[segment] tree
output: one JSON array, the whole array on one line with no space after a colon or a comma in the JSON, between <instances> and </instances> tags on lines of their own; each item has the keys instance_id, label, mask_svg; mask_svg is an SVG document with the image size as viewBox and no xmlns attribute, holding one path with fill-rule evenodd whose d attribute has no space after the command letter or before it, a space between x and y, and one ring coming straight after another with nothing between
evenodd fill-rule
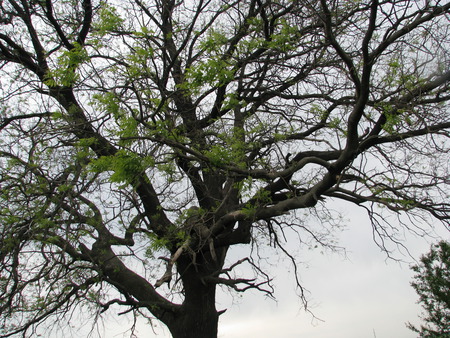
<instances>
[{"instance_id":1,"label":"tree","mask_svg":"<svg viewBox=\"0 0 450 338\"><path fill-rule=\"evenodd\" d=\"M1 117L0 208L0 308L3 336L32 334L40 324L52 323L51 318L67 315L84 305L98 316L112 307L162 321L174 337L216 337L220 312L215 305L216 288L222 284L237 292L255 288L270 295L273 291L270 274L263 270L256 255L229 262L226 254L233 246L272 244L296 266L295 256L284 246L288 237L300 245L330 245L328 234L309 225L309 216L319 217L330 234L337 220L329 216L330 205L338 200L367 209L376 242L390 254L391 243L401 245L400 236L405 228L424 235L423 217L431 216L448 226L450 217L448 152L450 82L449 3L445 1L397 1L217 0L133 0L121 1L73 0L45 1L5 0L0 2ZM248 265L255 274L241 277L235 271L238 265ZM399 216L396 222L386 215Z\"/></svg>"},{"instance_id":2,"label":"tree","mask_svg":"<svg viewBox=\"0 0 450 338\"><path fill-rule=\"evenodd\" d=\"M419 329L409 322L408 327L415 332L420 333L420 337L445 337L450 336L450 244L444 240L432 246L429 252L421 257L419 265L415 265L411 268L416 274L411 285L419 296L419 303L421 303L426 313L426 317L423 318L427 325L421 325Z\"/></svg>"}]
</instances>

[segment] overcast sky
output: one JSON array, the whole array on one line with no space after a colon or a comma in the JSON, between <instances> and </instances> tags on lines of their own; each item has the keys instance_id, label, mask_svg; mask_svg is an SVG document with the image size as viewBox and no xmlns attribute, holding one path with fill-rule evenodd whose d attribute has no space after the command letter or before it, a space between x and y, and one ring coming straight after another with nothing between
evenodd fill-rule
<instances>
[{"instance_id":1,"label":"overcast sky","mask_svg":"<svg viewBox=\"0 0 450 338\"><path fill-rule=\"evenodd\" d=\"M261 293L251 292L232 297L224 292L219 295L217 309L228 308L227 312L220 317L219 338L230 338L254 337L263 338L289 338L294 337L317 338L412 338L417 336L404 325L409 321L417 324L421 307L416 303L418 296L409 284L413 275L408 263L400 263L386 259L386 255L373 243L370 225L366 215L357 209L349 209L345 216L352 219L347 228L339 237L340 244L347 248L347 258L343 255L309 250L300 251L304 264L300 265L302 284L309 290L308 296L310 309L321 321L302 311L301 303L296 294L290 267L287 261L283 264L278 257L273 257L274 267L271 272L275 279L277 301L270 300ZM104 338L129 337L129 332L124 332L130 323L127 319L111 316L105 323ZM154 334L146 322L142 321L137 324L137 337L170 337L168 330L158 323ZM410 237L407 243L412 255L418 257L429 250L430 241ZM239 248L233 254L238 260L245 253ZM412 262L411 258L398 253L397 257ZM442 227L440 233L448 239L448 233Z\"/></svg>"}]
</instances>

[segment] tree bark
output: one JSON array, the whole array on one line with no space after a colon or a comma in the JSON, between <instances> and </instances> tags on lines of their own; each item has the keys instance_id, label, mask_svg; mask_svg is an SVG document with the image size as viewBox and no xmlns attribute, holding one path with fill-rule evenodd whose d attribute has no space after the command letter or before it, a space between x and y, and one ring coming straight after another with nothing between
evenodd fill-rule
<instances>
[{"instance_id":1,"label":"tree bark","mask_svg":"<svg viewBox=\"0 0 450 338\"><path fill-rule=\"evenodd\" d=\"M204 278L221 268L220 263L212 262L209 254L201 260L208 260L211 262L197 264L187 257L182 257L178 263L178 267L183 281L185 299L181 307L180 311L177 311L177 316L170 323L166 323L173 337L174 338L216 338L218 329L218 319L219 315L215 307L216 287L216 283L206 282Z\"/></svg>"},{"instance_id":2,"label":"tree bark","mask_svg":"<svg viewBox=\"0 0 450 338\"><path fill-rule=\"evenodd\" d=\"M215 285L197 285L195 288L195 292L197 296L192 296L191 300L186 300L177 318L168 327L173 337L174 338L217 338L218 322L218 314L215 307Z\"/></svg>"}]
</instances>

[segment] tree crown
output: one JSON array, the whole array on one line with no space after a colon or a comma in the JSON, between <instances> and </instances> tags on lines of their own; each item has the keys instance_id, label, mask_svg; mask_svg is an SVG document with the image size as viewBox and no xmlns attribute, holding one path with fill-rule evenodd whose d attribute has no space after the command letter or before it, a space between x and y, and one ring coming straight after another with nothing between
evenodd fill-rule
<instances>
[{"instance_id":1,"label":"tree crown","mask_svg":"<svg viewBox=\"0 0 450 338\"><path fill-rule=\"evenodd\" d=\"M318 1L261 0L243 1L200 0L190 1L158 0L101 1L93 0L33 1L7 0L0 2L1 121L0 166L0 262L0 306L5 336L26 331L53 315L64 314L81 302L106 310L113 304L128 307L132 313L155 317L168 325L174 336L182 336L177 328L191 321L217 323L218 314L213 304L216 285L225 285L239 292L253 287L271 294L270 277L259 266L256 257L246 257L232 264L225 261L227 250L236 244L273 243L295 263L295 256L284 247L284 234L296 231L301 244L332 246L328 239L338 221L330 216L330 203L339 200L367 209L376 242L390 254L390 243L399 244L404 227L424 235L421 221L429 215L449 226L448 182L449 90L449 45L448 18L450 5L442 1ZM233 269L239 264L251 265L255 275L244 278L234 276ZM308 224L312 215L324 222L322 230ZM104 290L107 284L115 290L113 297ZM189 311L195 307L207 310Z\"/></svg>"}]
</instances>

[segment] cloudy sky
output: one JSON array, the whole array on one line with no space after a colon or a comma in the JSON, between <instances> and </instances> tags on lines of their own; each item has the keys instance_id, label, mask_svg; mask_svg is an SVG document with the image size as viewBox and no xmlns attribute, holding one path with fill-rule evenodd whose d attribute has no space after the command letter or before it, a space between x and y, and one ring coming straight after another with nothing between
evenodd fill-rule
<instances>
[{"instance_id":1,"label":"cloudy sky","mask_svg":"<svg viewBox=\"0 0 450 338\"><path fill-rule=\"evenodd\" d=\"M296 295L294 282L289 264L278 257L273 257L274 265L271 272L275 279L277 301L272 300L257 292L250 292L232 297L227 293L220 293L217 309L229 309L221 316L219 328L219 338L230 338L254 337L263 338L291 338L295 337L316 338L412 338L416 335L405 326L406 322L418 323L420 308L416 303L418 296L409 284L413 274L409 267L413 259L399 252L395 255L406 263L400 263L386 258L386 254L379 249L373 241L370 225L366 216L357 209L349 209L345 215L349 221L347 229L339 235L339 244L346 247L348 255L308 250L300 250L300 260L305 263L300 266L302 283L309 291L307 295L310 309L319 320L302 310L300 299ZM106 338L129 337L129 319L112 316L105 322L105 331L101 336ZM170 337L168 330L158 323L154 333L144 321L137 324L137 337ZM408 236L406 244L412 255L417 258L428 250L431 241ZM232 253L238 259L246 254L241 248ZM440 227L439 234L449 240L449 233Z\"/></svg>"}]
</instances>

